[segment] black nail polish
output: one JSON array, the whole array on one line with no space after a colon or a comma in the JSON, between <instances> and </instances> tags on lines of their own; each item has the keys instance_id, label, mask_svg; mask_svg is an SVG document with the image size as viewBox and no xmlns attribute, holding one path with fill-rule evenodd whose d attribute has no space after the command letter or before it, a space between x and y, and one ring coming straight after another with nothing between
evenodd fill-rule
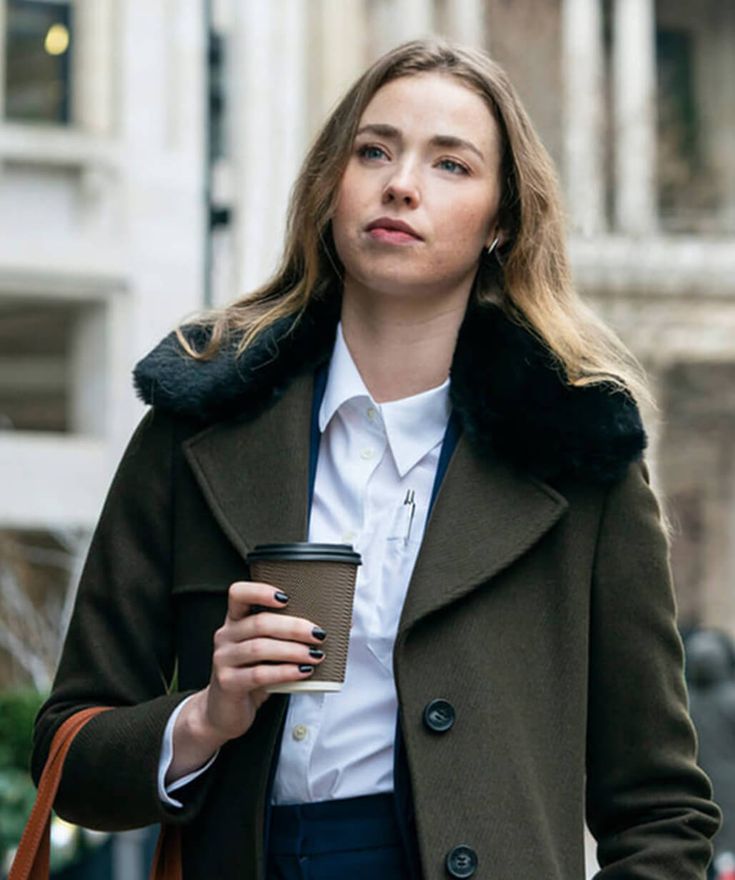
<instances>
[{"instance_id":1,"label":"black nail polish","mask_svg":"<svg viewBox=\"0 0 735 880\"><path fill-rule=\"evenodd\" d=\"M315 647L311 647L309 650L309 654L311 657L320 659L325 656L325 652Z\"/></svg>"},{"instance_id":2,"label":"black nail polish","mask_svg":"<svg viewBox=\"0 0 735 880\"><path fill-rule=\"evenodd\" d=\"M288 602L289 598L287 594L281 591L277 591L274 595L275 599L280 602L284 603Z\"/></svg>"},{"instance_id":3,"label":"black nail polish","mask_svg":"<svg viewBox=\"0 0 735 880\"><path fill-rule=\"evenodd\" d=\"M318 626L315 626L312 630L312 635L316 638L320 640L324 640L327 634L325 630Z\"/></svg>"},{"instance_id":4,"label":"black nail polish","mask_svg":"<svg viewBox=\"0 0 735 880\"><path fill-rule=\"evenodd\" d=\"M298 668L300 672L305 673L309 672L307 673L313 672L314 668L312 665L304 664L300 664Z\"/></svg>"}]
</instances>

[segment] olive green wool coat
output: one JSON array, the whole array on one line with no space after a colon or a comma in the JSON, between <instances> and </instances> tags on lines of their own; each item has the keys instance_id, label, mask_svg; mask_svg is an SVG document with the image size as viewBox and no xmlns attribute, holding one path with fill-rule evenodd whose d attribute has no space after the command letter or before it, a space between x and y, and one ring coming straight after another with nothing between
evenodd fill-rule
<instances>
[{"instance_id":1,"label":"olive green wool coat","mask_svg":"<svg viewBox=\"0 0 735 880\"><path fill-rule=\"evenodd\" d=\"M403 607L394 650L395 678L415 816L416 845L425 880L445 880L447 853L461 843L472 847L479 858L474 880L581 880L584 876L583 821L598 839L599 880L703 880L719 818L708 779L696 764L696 739L688 715L666 537L642 455L645 439L634 403L603 388L569 390L536 339L494 307L465 317L452 366L451 398L463 427L431 515ZM214 766L188 788L183 811L170 811L157 797L157 769L163 729L174 706L209 681L213 633L224 621L228 585L250 575L243 558L258 542L306 540L309 439L314 367L329 358L337 317L331 312L306 320L286 338L282 324L242 361L227 348L212 362L187 361L170 336L136 368L137 389L152 406L135 432L114 478L92 542L54 689L37 720L32 770L38 779L53 732L68 714L86 705L114 705L85 728L70 751L57 802L59 815L88 827L112 831L165 821L182 825L185 880L264 880L263 823L267 790L288 697L275 694L262 706L250 731L223 748ZM436 697L451 701L457 718L445 735L428 730L422 720L424 709Z\"/></svg>"}]
</instances>

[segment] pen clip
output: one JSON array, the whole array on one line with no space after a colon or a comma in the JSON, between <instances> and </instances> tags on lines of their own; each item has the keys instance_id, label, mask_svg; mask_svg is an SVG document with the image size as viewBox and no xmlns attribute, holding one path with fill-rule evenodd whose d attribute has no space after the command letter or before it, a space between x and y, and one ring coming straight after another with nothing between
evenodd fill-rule
<instances>
[{"instance_id":1,"label":"pen clip","mask_svg":"<svg viewBox=\"0 0 735 880\"><path fill-rule=\"evenodd\" d=\"M415 491L410 489L409 489L404 500L404 505L410 505L410 510L407 529L404 538L404 547L408 544L411 528L413 522L415 511Z\"/></svg>"}]
</instances>

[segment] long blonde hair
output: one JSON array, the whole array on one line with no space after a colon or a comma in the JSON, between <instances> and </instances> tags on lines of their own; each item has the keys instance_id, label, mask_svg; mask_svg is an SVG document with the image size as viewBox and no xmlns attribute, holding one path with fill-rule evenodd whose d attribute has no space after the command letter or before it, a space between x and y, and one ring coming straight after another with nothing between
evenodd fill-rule
<instances>
[{"instance_id":1,"label":"long blonde hair","mask_svg":"<svg viewBox=\"0 0 735 880\"><path fill-rule=\"evenodd\" d=\"M441 39L407 41L382 56L360 76L332 111L306 155L290 199L283 255L275 272L262 286L223 308L200 314L185 323L206 325L210 331L206 345L199 352L190 345L180 327L177 331L180 343L190 356L205 360L213 356L226 338L237 339L237 354L243 353L261 333L280 319L293 314L296 323L312 299L325 299L341 281L342 267L334 249L330 223L339 184L348 161L359 121L370 100L381 87L396 78L434 71L455 77L485 100L499 127L502 141L502 193L498 220L508 239L502 248L502 280L499 303L510 317L530 330L556 355L570 385L584 385L605 381L658 411L642 366L617 336L578 296L572 281L566 243L565 219L556 171L505 71L483 52ZM480 302L498 301L497 266L488 271L478 254L478 270L471 294Z\"/></svg>"}]
</instances>

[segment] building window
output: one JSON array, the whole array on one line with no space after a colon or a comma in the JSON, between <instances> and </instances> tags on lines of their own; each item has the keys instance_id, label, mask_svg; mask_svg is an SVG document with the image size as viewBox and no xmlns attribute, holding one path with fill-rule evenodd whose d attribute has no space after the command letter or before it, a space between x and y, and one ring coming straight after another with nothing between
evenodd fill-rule
<instances>
[{"instance_id":1,"label":"building window","mask_svg":"<svg viewBox=\"0 0 735 880\"><path fill-rule=\"evenodd\" d=\"M0 302L0 430L50 431L65 432L70 430L70 396L73 344L79 309L69 304L30 302L18 299Z\"/></svg>"},{"instance_id":2,"label":"building window","mask_svg":"<svg viewBox=\"0 0 735 880\"><path fill-rule=\"evenodd\" d=\"M70 72L73 47L72 30L72 13L69 2L52 2L48 0L6 0L5 67L5 115L8 120L68 124L71 119L70 95L71 91Z\"/></svg>"}]
</instances>

